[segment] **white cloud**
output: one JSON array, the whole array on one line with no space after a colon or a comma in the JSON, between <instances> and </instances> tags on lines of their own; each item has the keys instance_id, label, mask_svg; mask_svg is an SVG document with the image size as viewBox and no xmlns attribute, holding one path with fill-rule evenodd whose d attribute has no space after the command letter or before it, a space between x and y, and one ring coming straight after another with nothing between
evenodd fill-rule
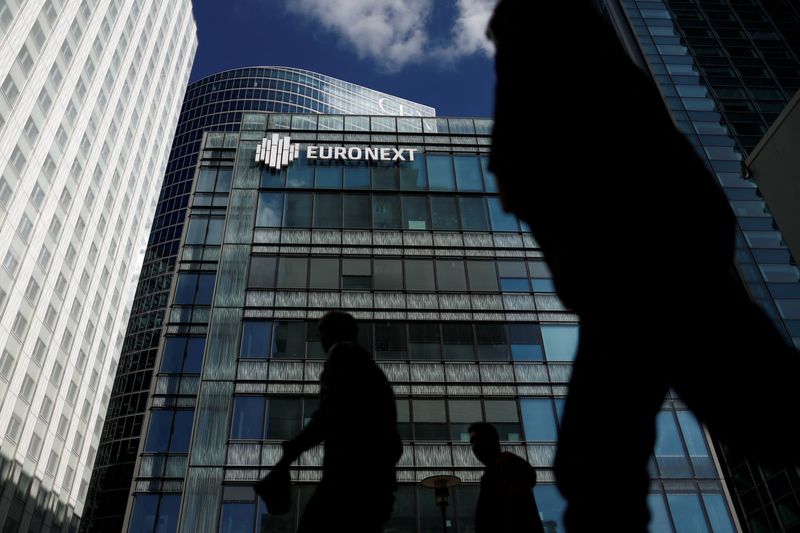
<instances>
[{"instance_id":1,"label":"white cloud","mask_svg":"<svg viewBox=\"0 0 800 533\"><path fill-rule=\"evenodd\" d=\"M446 40L434 42L429 35L434 0L286 0L287 10L310 19L317 24L338 35L346 46L352 48L360 59L372 59L384 70L395 72L409 64L443 60L454 62L463 57L477 53L492 54L492 48L485 36L485 29L496 0L457 0L456 10L457 14Z\"/></svg>"}]
</instances>

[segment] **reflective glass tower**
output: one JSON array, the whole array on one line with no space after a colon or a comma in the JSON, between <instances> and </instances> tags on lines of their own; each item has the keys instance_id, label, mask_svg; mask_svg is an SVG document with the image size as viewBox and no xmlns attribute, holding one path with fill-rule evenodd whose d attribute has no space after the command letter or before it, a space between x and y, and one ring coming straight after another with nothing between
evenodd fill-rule
<instances>
[{"instance_id":1,"label":"reflective glass tower","mask_svg":"<svg viewBox=\"0 0 800 533\"><path fill-rule=\"evenodd\" d=\"M752 297L768 312L787 339L800 347L800 273L764 200L754 183L743 178L742 162L800 86L800 10L796 2L759 0L743 2L728 0L605 0L602 4L634 57L654 78L677 125L687 136L711 169L728 197L738 220L736 263L740 274ZM800 526L800 479L796 468L772 470L759 467L723 449L720 456L743 527L755 531L790 531ZM753 354L753 364L758 364L758 354Z\"/></svg>"},{"instance_id":2,"label":"reflective glass tower","mask_svg":"<svg viewBox=\"0 0 800 533\"><path fill-rule=\"evenodd\" d=\"M148 401L159 342L166 330L168 300L178 262L181 236L185 227L187 209L194 184L198 158L207 154L201 147L204 131L238 131L244 111L310 113L358 113L433 116L434 109L326 76L299 69L279 67L256 67L224 71L188 85L156 210L124 342L89 492L86 518L82 524L82 531L119 531L124 517L142 433L142 421ZM218 179L222 189L231 178L233 168L222 164ZM161 520L168 520L175 513L166 506L157 512ZM228 199L208 197L209 209ZM221 145L213 148L211 154L232 146ZM212 223L211 232L219 231L220 227ZM235 143L236 136L231 136L226 142Z\"/></svg>"},{"instance_id":3,"label":"reflective glass tower","mask_svg":"<svg viewBox=\"0 0 800 533\"><path fill-rule=\"evenodd\" d=\"M172 138L197 44L190 0L1 0L0 9L0 251L0 521L3 531L75 531L84 503L133 297L130 287L138 275L152 215L168 155L163 139Z\"/></svg>"}]
</instances>

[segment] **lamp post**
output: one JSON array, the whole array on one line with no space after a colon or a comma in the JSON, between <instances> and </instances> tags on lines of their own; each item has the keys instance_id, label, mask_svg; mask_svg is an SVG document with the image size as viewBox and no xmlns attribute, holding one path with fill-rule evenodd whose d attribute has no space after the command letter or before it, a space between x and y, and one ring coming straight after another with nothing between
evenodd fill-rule
<instances>
[{"instance_id":1,"label":"lamp post","mask_svg":"<svg viewBox=\"0 0 800 533\"><path fill-rule=\"evenodd\" d=\"M420 482L423 487L429 488L433 488L435 491L436 506L440 508L442 517L443 532L447 533L446 508L449 502L449 488L457 486L462 481L457 476L447 475L440 475L436 476L431 476L424 479Z\"/></svg>"}]
</instances>

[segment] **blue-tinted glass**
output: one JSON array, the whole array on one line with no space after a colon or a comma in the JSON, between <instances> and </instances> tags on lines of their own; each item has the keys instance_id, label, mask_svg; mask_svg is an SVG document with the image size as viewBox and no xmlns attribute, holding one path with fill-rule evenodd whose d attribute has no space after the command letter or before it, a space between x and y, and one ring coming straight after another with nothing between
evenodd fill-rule
<instances>
[{"instance_id":1,"label":"blue-tinted glass","mask_svg":"<svg viewBox=\"0 0 800 533\"><path fill-rule=\"evenodd\" d=\"M348 163L344 167L344 187L347 189L361 189L370 187L370 168L363 164Z\"/></svg>"},{"instance_id":2,"label":"blue-tinted glass","mask_svg":"<svg viewBox=\"0 0 800 533\"><path fill-rule=\"evenodd\" d=\"M208 218L204 217L192 217L189 222L186 239L186 245L203 244L205 241Z\"/></svg>"},{"instance_id":3,"label":"blue-tinted glass","mask_svg":"<svg viewBox=\"0 0 800 533\"><path fill-rule=\"evenodd\" d=\"M240 356L246 358L254 357L255 358L266 358L269 354L269 349L271 341L270 336L272 327L272 323L267 321L245 321L243 324L242 339Z\"/></svg>"},{"instance_id":4,"label":"blue-tinted glass","mask_svg":"<svg viewBox=\"0 0 800 533\"><path fill-rule=\"evenodd\" d=\"M255 503L233 503L229 502L223 504L222 508L219 533L253 533L254 529L255 511Z\"/></svg>"},{"instance_id":5,"label":"blue-tinted glass","mask_svg":"<svg viewBox=\"0 0 800 533\"><path fill-rule=\"evenodd\" d=\"M205 243L207 245L220 245L222 241L225 220L222 218L210 218L208 224L208 231Z\"/></svg>"},{"instance_id":6,"label":"blue-tinted glass","mask_svg":"<svg viewBox=\"0 0 800 533\"><path fill-rule=\"evenodd\" d=\"M401 229L401 222L400 199L398 196L375 195L373 198L373 227L376 229Z\"/></svg>"},{"instance_id":7,"label":"blue-tinted glass","mask_svg":"<svg viewBox=\"0 0 800 533\"><path fill-rule=\"evenodd\" d=\"M500 285L501 291L506 292L526 292L530 291L529 281L528 278L500 278Z\"/></svg>"},{"instance_id":8,"label":"blue-tinted glass","mask_svg":"<svg viewBox=\"0 0 800 533\"><path fill-rule=\"evenodd\" d=\"M565 399L561 398L555 398L554 401L556 409L556 414L560 425L563 418L563 415L565 403Z\"/></svg>"},{"instance_id":9,"label":"blue-tinted glass","mask_svg":"<svg viewBox=\"0 0 800 533\"><path fill-rule=\"evenodd\" d=\"M446 190L451 191L455 189L455 184L452 160L451 156L439 155L427 155L429 188L432 190Z\"/></svg>"},{"instance_id":10,"label":"blue-tinted glass","mask_svg":"<svg viewBox=\"0 0 800 533\"><path fill-rule=\"evenodd\" d=\"M454 161L458 191L482 191L483 189L480 166L478 158L474 156L454 156Z\"/></svg>"},{"instance_id":11,"label":"blue-tinted glass","mask_svg":"<svg viewBox=\"0 0 800 533\"><path fill-rule=\"evenodd\" d=\"M154 533L175 533L177 530L181 496L176 494L174 495L162 495L158 513L158 518Z\"/></svg>"},{"instance_id":12,"label":"blue-tinted glass","mask_svg":"<svg viewBox=\"0 0 800 533\"><path fill-rule=\"evenodd\" d=\"M658 413L656 420L656 441L655 450L656 462L663 477L691 477L692 473L685 455L673 414L671 411L663 411Z\"/></svg>"},{"instance_id":13,"label":"blue-tinted glass","mask_svg":"<svg viewBox=\"0 0 800 533\"><path fill-rule=\"evenodd\" d=\"M536 502L545 531L555 533L564 533L565 529L563 522L563 513L567 504L554 484L537 484L534 488L534 493Z\"/></svg>"},{"instance_id":14,"label":"blue-tinted glass","mask_svg":"<svg viewBox=\"0 0 800 533\"><path fill-rule=\"evenodd\" d=\"M466 231L488 231L489 227L484 198L476 197L460 197L458 200L459 204L462 228Z\"/></svg>"},{"instance_id":15,"label":"blue-tinted glass","mask_svg":"<svg viewBox=\"0 0 800 533\"><path fill-rule=\"evenodd\" d=\"M314 167L313 162L307 159L307 153L305 149L301 148L299 158L294 161L288 168L287 181L287 188L311 188L313 185Z\"/></svg>"},{"instance_id":16,"label":"blue-tinted glass","mask_svg":"<svg viewBox=\"0 0 800 533\"><path fill-rule=\"evenodd\" d=\"M259 199L256 218L256 227L280 227L282 216L283 193L261 192L259 195Z\"/></svg>"},{"instance_id":17,"label":"blue-tinted glass","mask_svg":"<svg viewBox=\"0 0 800 533\"><path fill-rule=\"evenodd\" d=\"M415 230L428 230L431 228L430 223L430 218L428 210L428 198L424 196L402 196L403 224L404 229Z\"/></svg>"},{"instance_id":18,"label":"blue-tinted glass","mask_svg":"<svg viewBox=\"0 0 800 533\"><path fill-rule=\"evenodd\" d=\"M579 332L579 327L576 325L541 325L541 331L547 359L551 361L570 361L574 360L578 348Z\"/></svg>"},{"instance_id":19,"label":"blue-tinted glass","mask_svg":"<svg viewBox=\"0 0 800 533\"><path fill-rule=\"evenodd\" d=\"M487 157L480 157L482 170L483 170L485 186L487 192L497 192L496 178L494 174L488 170L489 158Z\"/></svg>"},{"instance_id":20,"label":"blue-tinted glass","mask_svg":"<svg viewBox=\"0 0 800 533\"><path fill-rule=\"evenodd\" d=\"M193 274L179 274L175 292L174 303L178 305L190 305L194 303L197 281L197 275Z\"/></svg>"},{"instance_id":21,"label":"blue-tinted glass","mask_svg":"<svg viewBox=\"0 0 800 533\"><path fill-rule=\"evenodd\" d=\"M392 162L377 162L372 168L372 185L374 189L394 190L398 188L397 178L398 174L398 168L396 164Z\"/></svg>"},{"instance_id":22,"label":"blue-tinted glass","mask_svg":"<svg viewBox=\"0 0 800 533\"><path fill-rule=\"evenodd\" d=\"M187 344L187 349L183 369L183 373L188 374L199 374L201 370L205 343L205 338L201 337L190 337Z\"/></svg>"},{"instance_id":23,"label":"blue-tinted glass","mask_svg":"<svg viewBox=\"0 0 800 533\"><path fill-rule=\"evenodd\" d=\"M193 411L185 410L179 410L174 412L174 427L169 452L188 452L192 428Z\"/></svg>"},{"instance_id":24,"label":"blue-tinted glass","mask_svg":"<svg viewBox=\"0 0 800 533\"><path fill-rule=\"evenodd\" d=\"M704 493L702 496L712 527L713 533L733 533L734 529L725 499L720 493Z\"/></svg>"},{"instance_id":25,"label":"blue-tinted glass","mask_svg":"<svg viewBox=\"0 0 800 533\"><path fill-rule=\"evenodd\" d=\"M554 283L552 279L532 279L534 292L555 292L555 287Z\"/></svg>"},{"instance_id":26,"label":"blue-tinted glass","mask_svg":"<svg viewBox=\"0 0 800 533\"><path fill-rule=\"evenodd\" d=\"M552 404L550 399L520 399L520 403L522 414L523 425L527 441L556 441L557 437L556 422Z\"/></svg>"},{"instance_id":27,"label":"blue-tinted glass","mask_svg":"<svg viewBox=\"0 0 800 533\"><path fill-rule=\"evenodd\" d=\"M168 410L153 410L150 415L150 419L145 451L150 452L166 452L169 448L170 435L172 426L173 412Z\"/></svg>"},{"instance_id":28,"label":"blue-tinted glass","mask_svg":"<svg viewBox=\"0 0 800 533\"><path fill-rule=\"evenodd\" d=\"M220 169L217 176L217 180L215 188L215 192L229 192L230 190L232 174L232 169Z\"/></svg>"},{"instance_id":29,"label":"blue-tinted glass","mask_svg":"<svg viewBox=\"0 0 800 533\"><path fill-rule=\"evenodd\" d=\"M512 359L519 361L525 360L532 361L541 361L545 358L539 337L537 325L531 324L508 324L508 331L509 340L511 345Z\"/></svg>"},{"instance_id":30,"label":"blue-tinted glass","mask_svg":"<svg viewBox=\"0 0 800 533\"><path fill-rule=\"evenodd\" d=\"M426 163L425 156L421 154L417 154L414 161L400 162L400 188L406 190L425 190L428 186Z\"/></svg>"},{"instance_id":31,"label":"blue-tinted glass","mask_svg":"<svg viewBox=\"0 0 800 533\"><path fill-rule=\"evenodd\" d=\"M707 533L709 530L703 514L698 496L695 494L667 494L667 498L675 527L677 533Z\"/></svg>"},{"instance_id":32,"label":"blue-tinted glass","mask_svg":"<svg viewBox=\"0 0 800 533\"><path fill-rule=\"evenodd\" d=\"M492 230L501 232L505 231L509 231L513 232L519 229L518 223L516 218L513 214L503 211L499 198L487 198L489 210Z\"/></svg>"},{"instance_id":33,"label":"blue-tinted glass","mask_svg":"<svg viewBox=\"0 0 800 533\"><path fill-rule=\"evenodd\" d=\"M699 424L693 414L688 411L678 411L677 414L679 423L688 452L697 477L717 477L716 468L710 456L704 434Z\"/></svg>"},{"instance_id":34,"label":"blue-tinted glass","mask_svg":"<svg viewBox=\"0 0 800 533\"><path fill-rule=\"evenodd\" d=\"M260 397L250 396L241 396L235 398L234 403L231 430L231 439L258 439L262 438L262 428L264 417L264 399Z\"/></svg>"},{"instance_id":35,"label":"blue-tinted glass","mask_svg":"<svg viewBox=\"0 0 800 533\"><path fill-rule=\"evenodd\" d=\"M196 192L210 192L214 191L215 180L217 172L217 168L201 168L197 180Z\"/></svg>"},{"instance_id":36,"label":"blue-tinted glass","mask_svg":"<svg viewBox=\"0 0 800 533\"><path fill-rule=\"evenodd\" d=\"M202 274L198 276L197 292L195 300L195 305L211 305L214 287L215 278L215 274Z\"/></svg>"},{"instance_id":37,"label":"blue-tinted glass","mask_svg":"<svg viewBox=\"0 0 800 533\"><path fill-rule=\"evenodd\" d=\"M261 187L266 188L282 188L285 186L286 172L285 168L279 171L266 167L262 170L261 177Z\"/></svg>"},{"instance_id":38,"label":"blue-tinted glass","mask_svg":"<svg viewBox=\"0 0 800 533\"><path fill-rule=\"evenodd\" d=\"M134 497L134 502L130 520L129 533L152 533L154 529L159 497L157 494L136 494Z\"/></svg>"},{"instance_id":39,"label":"blue-tinted glass","mask_svg":"<svg viewBox=\"0 0 800 533\"><path fill-rule=\"evenodd\" d=\"M432 196L430 200L431 204L432 220L432 228L435 230L459 230L459 219L457 210L455 197L450 197Z\"/></svg>"},{"instance_id":40,"label":"blue-tinted glass","mask_svg":"<svg viewBox=\"0 0 800 533\"><path fill-rule=\"evenodd\" d=\"M647 503L651 514L651 519L649 525L649 531L652 533L672 533L672 529L663 496L661 493L648 493Z\"/></svg>"},{"instance_id":41,"label":"blue-tinted glass","mask_svg":"<svg viewBox=\"0 0 800 533\"><path fill-rule=\"evenodd\" d=\"M316 188L333 188L340 189L342 186L342 167L337 165L331 164L319 163L316 169Z\"/></svg>"},{"instance_id":42,"label":"blue-tinted glass","mask_svg":"<svg viewBox=\"0 0 800 533\"><path fill-rule=\"evenodd\" d=\"M286 206L284 214L284 225L287 227L294 227L307 228L311 227L312 213L312 195L309 193L287 193L286 198Z\"/></svg>"},{"instance_id":43,"label":"blue-tinted glass","mask_svg":"<svg viewBox=\"0 0 800 533\"><path fill-rule=\"evenodd\" d=\"M164 345L161 366L161 372L168 373L178 373L182 371L183 361L187 338L185 337L166 337Z\"/></svg>"}]
</instances>

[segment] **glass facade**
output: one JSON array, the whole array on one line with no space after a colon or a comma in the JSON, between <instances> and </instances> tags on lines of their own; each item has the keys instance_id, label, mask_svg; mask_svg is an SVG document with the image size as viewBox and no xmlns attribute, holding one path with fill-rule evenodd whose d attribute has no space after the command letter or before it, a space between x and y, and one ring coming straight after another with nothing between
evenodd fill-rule
<instances>
[{"instance_id":1,"label":"glass facade","mask_svg":"<svg viewBox=\"0 0 800 533\"><path fill-rule=\"evenodd\" d=\"M742 162L800 86L800 11L796 3L783 1L625 0L619 2L605 0L606 13L615 17L616 28L626 28L638 48L638 55L657 84L678 128L685 133L714 174L724 191L738 220L736 262L741 278L752 296L773 319L776 325L796 346L800 345L800 273L766 204L755 184L742 177ZM800 478L796 467L774 470L760 467L721 448L720 459L743 527L755 532L792 531L800 526Z\"/></svg>"},{"instance_id":2,"label":"glass facade","mask_svg":"<svg viewBox=\"0 0 800 533\"><path fill-rule=\"evenodd\" d=\"M0 529L4 532L75 531L86 510L87 493L110 398L143 254L170 147L163 141L174 133L197 45L196 28L190 0L0 0L0 263Z\"/></svg>"},{"instance_id":3,"label":"glass facade","mask_svg":"<svg viewBox=\"0 0 800 533\"><path fill-rule=\"evenodd\" d=\"M168 299L177 267L181 235L187 226L187 243L209 246L209 254L215 253L212 247L222 242L225 218L219 208L228 206L233 171L232 162L223 160L195 177L198 157L214 158L237 146L237 136L215 137L211 143L201 148L203 133L208 130L236 132L246 111L305 113L309 115L282 116L288 126L300 128L307 124L317 124L313 113L340 113L401 114L430 117L436 112L431 108L305 70L280 67L253 67L221 72L192 83L187 88L153 221L118 367L88 495L87 516L81 524L84 531L120 530L125 513L151 385L158 347L167 321ZM187 276L175 279L182 302L200 305L209 295L209 276ZM345 123L355 130L368 131L372 122L378 131L382 126L381 117L351 117L338 115L320 119L323 129L341 129ZM186 219L190 198L198 209L202 204L208 215L202 216L197 210L188 224ZM426 119L427 131L436 131L436 119ZM347 183L357 178L357 172L344 178ZM250 200L233 195L231 202ZM299 173L291 179L303 181L304 177ZM196 196L190 197L190 193L196 186ZM197 316L205 312L198 307Z\"/></svg>"},{"instance_id":4,"label":"glass facade","mask_svg":"<svg viewBox=\"0 0 800 533\"><path fill-rule=\"evenodd\" d=\"M207 133L203 142L179 253L162 338L157 349L154 394L149 400L125 530L136 531L164 515L165 531L295 531L299 514L321 476L322 448L310 449L293 468L293 507L289 515L269 516L251 488L281 456L281 443L300 431L317 405L319 376L324 359L313 322L327 309L346 309L360 321L360 343L373 354L394 387L404 452L398 467L399 490L388 531L430 531L442 526L433 493L417 482L433 474L454 474L462 479L447 514L453 531L474 531L474 509L482 466L473 456L466 432L470 423L484 420L496 426L505 448L527 459L538 470L537 500L549 532L564 531L560 516L564 505L555 487L552 469L562 408L578 339L577 317L565 309L554 293L551 277L531 233L499 209L494 178L486 169L492 121L477 119L428 119L408 117L356 117L245 113L239 133ZM658 532L735 531L713 450L695 419L675 397L666 399L658 421L658 443L650 467L653 480L649 502ZM276 172L255 161L255 145L275 133L292 138L304 154L308 145L416 149L414 163L298 160ZM219 175L232 167L232 177L218 189ZM180 498L180 516L175 523L173 498ZM223 229L211 229L213 220L224 220Z\"/></svg>"}]
</instances>

